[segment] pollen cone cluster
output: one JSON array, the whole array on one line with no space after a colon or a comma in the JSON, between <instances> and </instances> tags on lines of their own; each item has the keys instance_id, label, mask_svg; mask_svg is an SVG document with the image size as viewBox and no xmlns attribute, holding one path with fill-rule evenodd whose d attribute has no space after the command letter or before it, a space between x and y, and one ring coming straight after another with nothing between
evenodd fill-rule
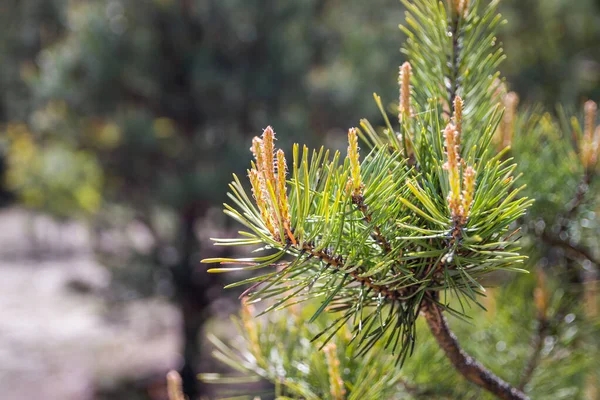
<instances>
[{"instance_id":1,"label":"pollen cone cluster","mask_svg":"<svg viewBox=\"0 0 600 400\"><path fill-rule=\"evenodd\" d=\"M248 341L250 345L250 349L255 357L261 354L261 349L259 343L259 332L255 317L255 311L254 306L250 304L248 298L244 297L241 303L241 322L245 332L248 336Z\"/></svg>"},{"instance_id":2,"label":"pollen cone cluster","mask_svg":"<svg viewBox=\"0 0 600 400\"><path fill-rule=\"evenodd\" d=\"M265 225L275 240L279 241L288 239L294 242L295 240L291 231L289 207L286 184L286 163L284 152L280 149L275 153L274 145L275 133L270 126L265 129L261 138L255 137L252 142L251 150L255 159L249 174L253 194Z\"/></svg>"},{"instance_id":3,"label":"pollen cone cluster","mask_svg":"<svg viewBox=\"0 0 600 400\"><path fill-rule=\"evenodd\" d=\"M410 125L406 123L411 120L412 116L411 101L411 84L412 68L409 62L405 62L400 68L399 79L400 90L398 116L400 126L404 129L404 133L399 133L397 136L398 140L405 149L407 153L406 156L409 157L414 153L412 146L412 137L410 130ZM406 137L403 135L409 135Z\"/></svg>"},{"instance_id":4,"label":"pollen cone cluster","mask_svg":"<svg viewBox=\"0 0 600 400\"><path fill-rule=\"evenodd\" d=\"M410 101L411 89L410 85L411 75L411 71L412 69L410 63L406 62L400 67L399 80L400 87L399 110L399 122L401 123L407 120L411 115L411 108Z\"/></svg>"},{"instance_id":5,"label":"pollen cone cluster","mask_svg":"<svg viewBox=\"0 0 600 400\"><path fill-rule=\"evenodd\" d=\"M453 123L449 123L446 127L443 133L444 135L447 159L443 167L448 173L450 190L447 199L452 218L455 224L460 225L464 225L469 217L474 197L475 190L476 172L473 167L468 165L461 159L460 152L460 138L461 132L458 130L457 125L462 131L462 111L463 101L458 96L455 105L455 114L453 117ZM462 183L461 180L461 171L462 173Z\"/></svg>"},{"instance_id":6,"label":"pollen cone cluster","mask_svg":"<svg viewBox=\"0 0 600 400\"><path fill-rule=\"evenodd\" d=\"M360 172L359 149L358 144L358 137L357 132L355 128L351 128L348 132L348 140L349 144L347 152L347 157L350 163L351 171L351 176L348 182L348 187L352 192L352 197L358 197L362 195L362 191L364 186L362 183Z\"/></svg>"},{"instance_id":7,"label":"pollen cone cluster","mask_svg":"<svg viewBox=\"0 0 600 400\"><path fill-rule=\"evenodd\" d=\"M462 122L464 102L460 96L456 96L454 100L454 115L452 121L455 126L455 128L458 133L458 140L457 144L460 145L460 136L462 133Z\"/></svg>"},{"instance_id":8,"label":"pollen cone cluster","mask_svg":"<svg viewBox=\"0 0 600 400\"><path fill-rule=\"evenodd\" d=\"M337 355L337 346L333 343L328 343L323 349L326 355L329 376L330 392L332 399L337 400L344 400L346 392L341 374L340 367L340 363L339 359Z\"/></svg>"},{"instance_id":9,"label":"pollen cone cluster","mask_svg":"<svg viewBox=\"0 0 600 400\"><path fill-rule=\"evenodd\" d=\"M519 96L514 92L510 92L503 96L502 102L505 108L505 112L502 120L500 125L501 139L501 145L504 147L509 147L512 145L514 133L514 129L517 107L519 103Z\"/></svg>"}]
</instances>

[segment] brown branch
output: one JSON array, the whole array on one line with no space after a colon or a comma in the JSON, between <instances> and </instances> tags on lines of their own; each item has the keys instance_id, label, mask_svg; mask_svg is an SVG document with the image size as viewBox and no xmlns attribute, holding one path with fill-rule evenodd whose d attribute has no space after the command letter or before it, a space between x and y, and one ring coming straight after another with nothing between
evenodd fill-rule
<instances>
[{"instance_id":1,"label":"brown branch","mask_svg":"<svg viewBox=\"0 0 600 400\"><path fill-rule=\"evenodd\" d=\"M362 214L364 219L368 224L372 224L372 213L369 212L368 207L364 202L364 199L362 195L355 195L351 197L353 203ZM392 248L391 245L383 235L379 226L375 225L374 224L372 237L376 240L382 249L386 254L391 252Z\"/></svg>"},{"instance_id":2,"label":"brown branch","mask_svg":"<svg viewBox=\"0 0 600 400\"><path fill-rule=\"evenodd\" d=\"M345 264L344 257L340 255L333 255L329 249L323 249L317 250L315 246L312 242L306 242L301 245L292 246L303 254L309 254L309 259L314 257L325 263L327 267L333 267L334 269L352 277L355 281L392 301L406 298L407 294L403 289L392 289L388 286L375 284L370 277L364 277L360 276L363 272L360 267ZM245 290L239 297L240 299L246 296L255 289L266 282L270 278L270 274L263 279L255 283ZM277 274L282 273L294 263L287 263L271 264L270 266L282 268ZM244 262L236 262L233 264L250 265L258 265L258 263ZM287 247L292 247L291 243L288 238ZM227 264L226 261L220 264Z\"/></svg>"},{"instance_id":3,"label":"brown branch","mask_svg":"<svg viewBox=\"0 0 600 400\"><path fill-rule=\"evenodd\" d=\"M526 385L531 379L535 370L539 364L541 357L541 353L546 335L549 326L548 322L544 316L540 316L538 319L538 325L534 335L533 333L532 346L533 350L526 366L522 373L520 383L519 381L518 389L522 391Z\"/></svg>"},{"instance_id":4,"label":"brown branch","mask_svg":"<svg viewBox=\"0 0 600 400\"><path fill-rule=\"evenodd\" d=\"M574 197L571 201L569 207L565 213L560 219L562 220L558 234L559 235L568 231L568 222L575 217L579 209L584 202L592 179L592 172L586 171L582 180L578 187ZM600 266L600 260L596 259L593 254L584 248L571 244L557 237L554 237L544 231L540 236L543 241L550 245L562 248L572 253L585 258L597 266Z\"/></svg>"},{"instance_id":5,"label":"brown branch","mask_svg":"<svg viewBox=\"0 0 600 400\"><path fill-rule=\"evenodd\" d=\"M591 184L592 176L591 171L586 170L582 182L578 185L576 193L566 213L563 217L563 223L561 227L561 232L567 229L566 223L576 215L581 205L584 203L585 197L589 189L589 185Z\"/></svg>"},{"instance_id":6,"label":"brown branch","mask_svg":"<svg viewBox=\"0 0 600 400\"><path fill-rule=\"evenodd\" d=\"M422 312L426 319L430 329L437 341L439 345L444 351L452 364L467 380L487 390L501 399L510 400L524 400L529 398L524 393L498 377L461 349L456 337L449 328L448 324L439 307L430 300L424 304Z\"/></svg>"},{"instance_id":7,"label":"brown branch","mask_svg":"<svg viewBox=\"0 0 600 400\"><path fill-rule=\"evenodd\" d=\"M579 246L573 245L569 243L558 238L556 238L545 232L543 232L540 236L543 241L550 245L562 248L574 254L585 258L597 266L600 266L600 260L595 257L591 252L586 249Z\"/></svg>"},{"instance_id":8,"label":"brown branch","mask_svg":"<svg viewBox=\"0 0 600 400\"><path fill-rule=\"evenodd\" d=\"M373 228L373 232L371 235L381 248L385 254L389 254L392 250L392 246L382 233L380 227L374 223ZM370 213L368 207L364 202L364 198L361 193L361 195L352 195L352 202L362 214L364 219L367 224L372 224L372 213ZM392 271L393 274L402 274L401 270L393 268ZM392 267L398 266L398 262L393 262Z\"/></svg>"},{"instance_id":9,"label":"brown branch","mask_svg":"<svg viewBox=\"0 0 600 400\"><path fill-rule=\"evenodd\" d=\"M333 267L337 270L351 276L356 281L374 291L381 294L392 301L403 297L406 295L400 290L390 289L389 287L375 284L370 277L361 277L359 271L353 267L345 265L342 256L337 256L330 254L330 252L326 250L316 250L314 246L310 243L304 243L302 247L303 251Z\"/></svg>"}]
</instances>

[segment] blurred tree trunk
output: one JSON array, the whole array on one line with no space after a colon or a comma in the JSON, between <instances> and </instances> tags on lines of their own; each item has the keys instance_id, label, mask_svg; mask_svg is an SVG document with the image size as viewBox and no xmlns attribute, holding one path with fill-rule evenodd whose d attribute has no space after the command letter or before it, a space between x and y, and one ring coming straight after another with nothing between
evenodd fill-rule
<instances>
[{"instance_id":1,"label":"blurred tree trunk","mask_svg":"<svg viewBox=\"0 0 600 400\"><path fill-rule=\"evenodd\" d=\"M203 394L203 389L199 384L196 374L197 363L200 358L200 350L198 337L202 327L209 315L208 307L211 302L206 293L213 280L210 276L198 274L200 245L195 233L195 225L204 213L204 208L196 204L191 204L181 211L180 215L181 231L181 242L179 262L174 266L173 271L175 290L175 302L180 309L183 320L183 345L182 354L184 358L184 362L181 372L185 394L192 400Z\"/></svg>"}]
</instances>

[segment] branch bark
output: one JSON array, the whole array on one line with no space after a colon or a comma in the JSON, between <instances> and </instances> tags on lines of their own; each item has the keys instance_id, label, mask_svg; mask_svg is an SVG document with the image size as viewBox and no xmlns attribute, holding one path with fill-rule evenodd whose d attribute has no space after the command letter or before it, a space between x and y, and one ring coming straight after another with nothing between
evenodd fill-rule
<instances>
[{"instance_id":1,"label":"branch bark","mask_svg":"<svg viewBox=\"0 0 600 400\"><path fill-rule=\"evenodd\" d=\"M359 269L353 266L349 266L344 263L344 258L341 256L332 255L327 249L316 250L314 245L311 243L305 243L300 250L326 263L327 267L331 266L337 270L352 277L357 282L393 301L403 297L405 295L402 290L392 289L386 286L378 285L373 282L371 277L362 277Z\"/></svg>"},{"instance_id":2,"label":"branch bark","mask_svg":"<svg viewBox=\"0 0 600 400\"><path fill-rule=\"evenodd\" d=\"M373 228L373 232L371 235L378 244L386 254L391 252L392 248L390 244L387 240L383 235L379 226L374 224ZM362 214L364 219L367 224L372 224L372 213L370 213L368 207L364 202L362 195L352 197L353 203Z\"/></svg>"},{"instance_id":3,"label":"branch bark","mask_svg":"<svg viewBox=\"0 0 600 400\"><path fill-rule=\"evenodd\" d=\"M462 350L455 336L450 329L446 319L437 305L430 301L425 303L422 311L427 321L429 327L436 340L458 372L462 374L469 381L487 390L501 399L510 400L524 400L529 399L524 393L495 375L472 357Z\"/></svg>"}]
</instances>

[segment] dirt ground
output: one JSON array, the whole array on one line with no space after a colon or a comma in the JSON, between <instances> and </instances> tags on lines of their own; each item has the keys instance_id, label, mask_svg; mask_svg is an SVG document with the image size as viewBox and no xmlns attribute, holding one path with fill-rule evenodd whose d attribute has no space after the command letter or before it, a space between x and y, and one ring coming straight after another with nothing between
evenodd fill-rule
<instances>
[{"instance_id":1,"label":"dirt ground","mask_svg":"<svg viewBox=\"0 0 600 400\"><path fill-rule=\"evenodd\" d=\"M134 300L118 304L112 303L103 294L110 281L110 272L94 260L86 228L78 223L58 224L44 217L34 217L22 210L14 208L0 211L0 393L3 400L43 399L48 400L95 400L97 390L108 390L121 382L149 376L161 376L181 361L178 353L180 317L176 310L163 299Z\"/></svg>"}]
</instances>

